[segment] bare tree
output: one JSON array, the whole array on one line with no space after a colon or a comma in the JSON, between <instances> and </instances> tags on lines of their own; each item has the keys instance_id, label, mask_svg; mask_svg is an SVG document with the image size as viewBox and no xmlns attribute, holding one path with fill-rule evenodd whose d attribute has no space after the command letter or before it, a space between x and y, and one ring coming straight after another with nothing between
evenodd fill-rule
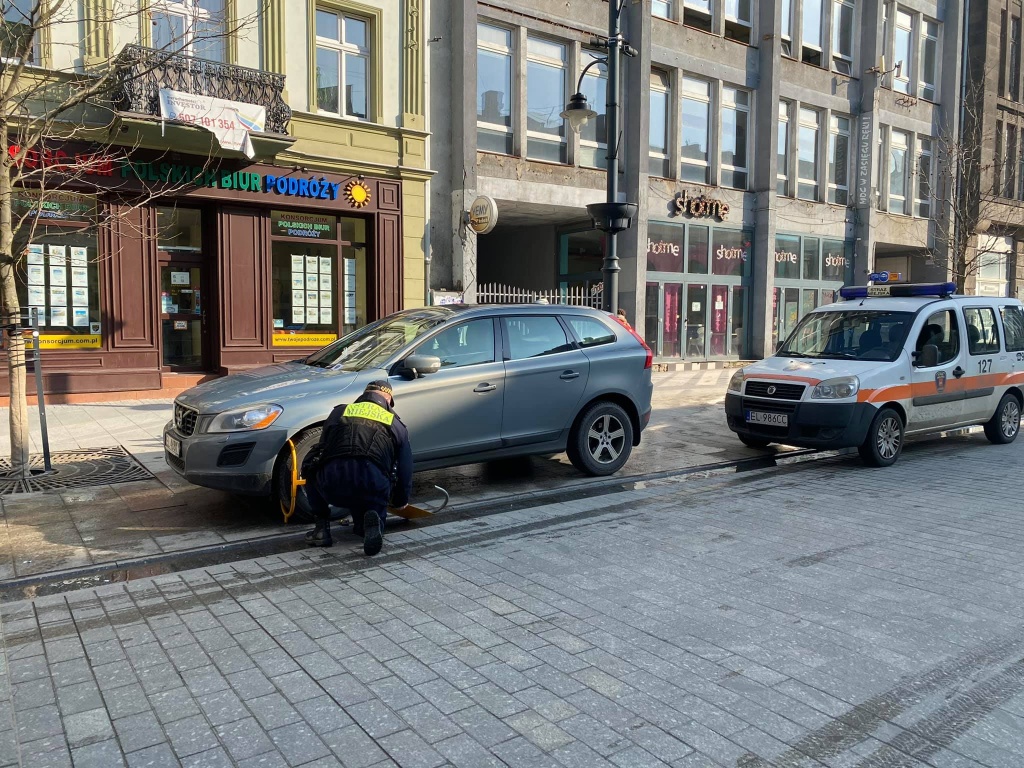
<instances>
[{"instance_id":1,"label":"bare tree","mask_svg":"<svg viewBox=\"0 0 1024 768\"><path fill-rule=\"evenodd\" d=\"M218 29L189 27L168 41L141 65L138 60L115 53L74 73L42 72L31 64L41 40L73 40L80 45L80 25L86 20L110 40L115 30L138 28L139 5L128 1L107 8L102 18L84 19L78 10L104 6L72 0L0 0L4 18L0 20L0 323L4 331L10 394L9 414L12 476L24 478L29 474L30 448L26 380L26 347L17 279L25 257L25 245L34 237L40 211L47 198L74 181L87 182L91 174L129 158L134 147L110 140L118 98L135 79L144 78L188 51L185 46L235 35L255 27L255 18L224 20ZM55 142L87 141L90 149L66 162L40 162ZM186 178L180 182L135 191L132 206L145 205L160 197L179 193L193 181ZM32 204L15 206L24 190L30 190ZM100 228L110 223L97 216L92 225ZM212 163L212 156L203 159L204 164Z\"/></svg>"}]
</instances>

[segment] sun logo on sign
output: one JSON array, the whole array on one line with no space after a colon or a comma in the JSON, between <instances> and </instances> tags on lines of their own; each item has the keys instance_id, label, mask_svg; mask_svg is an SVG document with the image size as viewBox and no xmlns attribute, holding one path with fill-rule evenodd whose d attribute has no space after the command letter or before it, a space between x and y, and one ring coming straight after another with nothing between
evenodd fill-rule
<instances>
[{"instance_id":1,"label":"sun logo on sign","mask_svg":"<svg viewBox=\"0 0 1024 768\"><path fill-rule=\"evenodd\" d=\"M353 208L362 208L369 204L371 196L369 188L361 181L354 180L347 183L344 189L345 198Z\"/></svg>"}]
</instances>

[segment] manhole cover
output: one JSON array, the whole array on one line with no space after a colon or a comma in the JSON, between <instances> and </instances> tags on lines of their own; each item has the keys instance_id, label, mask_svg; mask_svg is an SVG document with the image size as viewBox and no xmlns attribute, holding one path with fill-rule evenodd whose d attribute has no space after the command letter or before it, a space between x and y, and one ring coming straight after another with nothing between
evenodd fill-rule
<instances>
[{"instance_id":1,"label":"manhole cover","mask_svg":"<svg viewBox=\"0 0 1024 768\"><path fill-rule=\"evenodd\" d=\"M114 447L59 451L51 453L52 472L43 473L43 456L34 454L29 462L34 475L27 479L12 479L3 475L12 468L8 457L0 458L0 495L58 490L152 479L152 474L141 465L123 447Z\"/></svg>"}]
</instances>

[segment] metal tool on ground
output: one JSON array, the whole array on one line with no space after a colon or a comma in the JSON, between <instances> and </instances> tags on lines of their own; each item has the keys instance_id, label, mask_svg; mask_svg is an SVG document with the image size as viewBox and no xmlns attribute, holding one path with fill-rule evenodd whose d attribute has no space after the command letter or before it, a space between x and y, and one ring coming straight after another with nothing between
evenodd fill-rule
<instances>
[{"instance_id":1,"label":"metal tool on ground","mask_svg":"<svg viewBox=\"0 0 1024 768\"><path fill-rule=\"evenodd\" d=\"M285 524L289 522L295 511L297 500L298 489L306 484L306 479L300 476L300 469L297 459L294 441L289 438L287 445L291 454L291 463L289 503L286 505L284 501L280 502ZM447 507L450 501L450 494L444 489L436 485L434 487L443 494L444 498L440 505L432 509L409 504L403 509L389 508L388 513L407 519L417 519L428 517L441 511Z\"/></svg>"}]
</instances>

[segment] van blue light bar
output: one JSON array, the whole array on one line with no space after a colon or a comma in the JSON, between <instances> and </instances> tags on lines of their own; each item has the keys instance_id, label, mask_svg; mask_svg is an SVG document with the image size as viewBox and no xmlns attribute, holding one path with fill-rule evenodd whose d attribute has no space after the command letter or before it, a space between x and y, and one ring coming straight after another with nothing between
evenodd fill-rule
<instances>
[{"instance_id":1,"label":"van blue light bar","mask_svg":"<svg viewBox=\"0 0 1024 768\"><path fill-rule=\"evenodd\" d=\"M840 296L844 299L858 299L872 297L914 297L933 296L945 298L955 293L956 285L952 282L924 284L890 284L859 286L845 286L839 289Z\"/></svg>"}]
</instances>

